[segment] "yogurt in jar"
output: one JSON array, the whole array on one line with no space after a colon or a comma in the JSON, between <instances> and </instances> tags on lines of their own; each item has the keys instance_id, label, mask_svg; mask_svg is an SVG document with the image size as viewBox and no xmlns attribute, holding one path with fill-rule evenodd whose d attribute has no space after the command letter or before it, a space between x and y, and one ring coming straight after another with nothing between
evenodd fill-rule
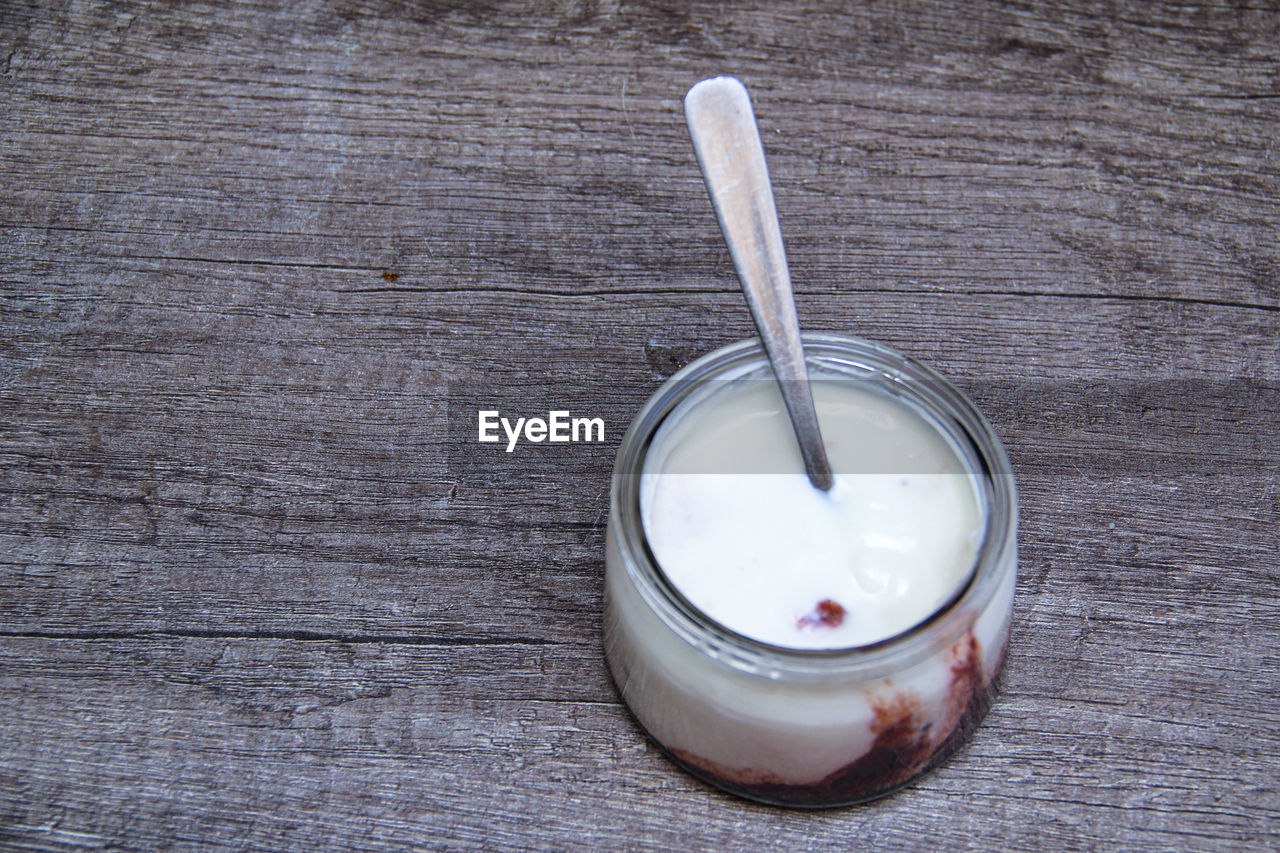
<instances>
[{"instance_id":1,"label":"yogurt in jar","mask_svg":"<svg viewBox=\"0 0 1280 853\"><path fill-rule=\"evenodd\" d=\"M1007 641L1016 573L1016 490L1007 455L990 426L962 394L926 366L879 343L828 335L805 335L804 340L823 437L834 472L834 489L824 494L810 484L763 350L757 341L745 341L708 354L677 373L642 408L620 446L612 482L606 551L604 634L606 659L620 694L641 726L686 770L735 794L775 804L812 807L854 803L888 793L943 761L979 723L993 697Z\"/></svg>"}]
</instances>

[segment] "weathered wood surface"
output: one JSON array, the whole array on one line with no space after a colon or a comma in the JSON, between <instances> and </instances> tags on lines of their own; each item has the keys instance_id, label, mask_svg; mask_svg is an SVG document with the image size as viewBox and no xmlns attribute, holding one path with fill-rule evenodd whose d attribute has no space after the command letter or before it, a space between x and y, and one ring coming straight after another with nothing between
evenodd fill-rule
<instances>
[{"instance_id":1,"label":"weathered wood surface","mask_svg":"<svg viewBox=\"0 0 1280 853\"><path fill-rule=\"evenodd\" d=\"M1280 624L1277 396L1280 385L1280 11L1272 4L874 2L777 4L336 2L292 4L102 3L6 3L0 26L0 841L8 849L857 849L1260 848L1280 844ZM944 767L907 790L873 805L812 815L758 807L716 793L675 770L634 728L608 681L599 641L604 500L613 450L630 415L680 362L751 332L683 127L678 100L691 82L720 71L738 73L755 93L806 327L873 336L927 359L973 393L1005 439L1020 477L1022 566L1005 691L972 742ZM532 413L553 403L607 418L607 444L503 453L468 442L477 398Z\"/></svg>"}]
</instances>

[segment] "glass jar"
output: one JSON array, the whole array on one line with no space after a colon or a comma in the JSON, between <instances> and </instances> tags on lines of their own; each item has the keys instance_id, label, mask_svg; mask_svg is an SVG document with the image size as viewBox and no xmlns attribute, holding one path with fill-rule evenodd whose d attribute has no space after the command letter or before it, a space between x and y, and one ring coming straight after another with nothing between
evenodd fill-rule
<instances>
[{"instance_id":1,"label":"glass jar","mask_svg":"<svg viewBox=\"0 0 1280 853\"><path fill-rule=\"evenodd\" d=\"M993 698L1007 640L1016 572L1016 489L1006 452L987 421L961 392L925 365L878 343L829 335L805 335L804 342L810 371L856 381L905 405L940 432L957 453L973 479L984 524L972 574L945 606L913 628L877 642L852 648L804 650L766 644L729 630L689 604L664 576L647 543L640 508L641 476L657 430L683 403L698 405L708 382L772 376L759 340L739 342L702 357L673 375L641 409L621 442L612 480L606 554L605 647L607 662L621 695L641 727L677 763L696 776L743 797L786 806L819 807L856 803L887 794L940 763L963 741L983 717Z\"/></svg>"}]
</instances>

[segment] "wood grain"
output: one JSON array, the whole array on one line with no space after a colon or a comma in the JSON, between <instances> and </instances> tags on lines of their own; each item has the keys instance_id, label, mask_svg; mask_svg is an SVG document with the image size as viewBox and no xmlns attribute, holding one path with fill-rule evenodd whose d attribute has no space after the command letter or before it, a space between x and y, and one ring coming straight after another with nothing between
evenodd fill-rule
<instances>
[{"instance_id":1,"label":"wood grain","mask_svg":"<svg viewBox=\"0 0 1280 853\"><path fill-rule=\"evenodd\" d=\"M1280 257L1275 238L1280 196L1280 11L1271 4L865 2L762 4L566 2L107 3L9 3L0 18L0 843L9 849L750 849L866 846L887 849L1260 849L1280 844L1280 500ZM678 101L692 81L723 71L740 75L756 98L804 326L880 339L934 364L978 401L1008 445L1021 487L1021 570L1004 692L971 742L943 768L898 795L868 806L811 815L753 806L712 791L672 767L632 725L604 670L599 634L605 497L617 439L645 398L683 362L752 332L683 127ZM478 400L530 414L554 405L606 418L605 443L504 453L470 440Z\"/></svg>"}]
</instances>

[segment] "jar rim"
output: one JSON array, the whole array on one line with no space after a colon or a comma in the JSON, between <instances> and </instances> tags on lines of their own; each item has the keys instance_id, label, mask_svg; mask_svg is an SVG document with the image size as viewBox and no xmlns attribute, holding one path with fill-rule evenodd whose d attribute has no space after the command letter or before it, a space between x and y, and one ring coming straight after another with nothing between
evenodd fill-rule
<instances>
[{"instance_id":1,"label":"jar rim","mask_svg":"<svg viewBox=\"0 0 1280 853\"><path fill-rule=\"evenodd\" d=\"M656 390L634 418L619 447L610 490L610 508L623 565L643 600L671 630L692 646L745 672L821 676L854 672L865 678L897 671L957 641L992 600L1006 573L1016 570L1009 551L1016 546L1016 487L1007 453L988 421L962 392L930 367L888 346L864 339L823 333L805 333L802 338L810 367L846 372L859 368L869 379L927 406L932 414L945 416L968 443L963 465L980 483L986 507L984 531L970 576L940 608L924 620L894 635L867 644L837 648L794 648L761 641L732 630L692 605L668 580L649 547L640 509L640 484L646 458L657 431L682 402L709 381L738 377L724 375L767 366L766 354L758 337L740 341L703 355L673 374Z\"/></svg>"}]
</instances>

